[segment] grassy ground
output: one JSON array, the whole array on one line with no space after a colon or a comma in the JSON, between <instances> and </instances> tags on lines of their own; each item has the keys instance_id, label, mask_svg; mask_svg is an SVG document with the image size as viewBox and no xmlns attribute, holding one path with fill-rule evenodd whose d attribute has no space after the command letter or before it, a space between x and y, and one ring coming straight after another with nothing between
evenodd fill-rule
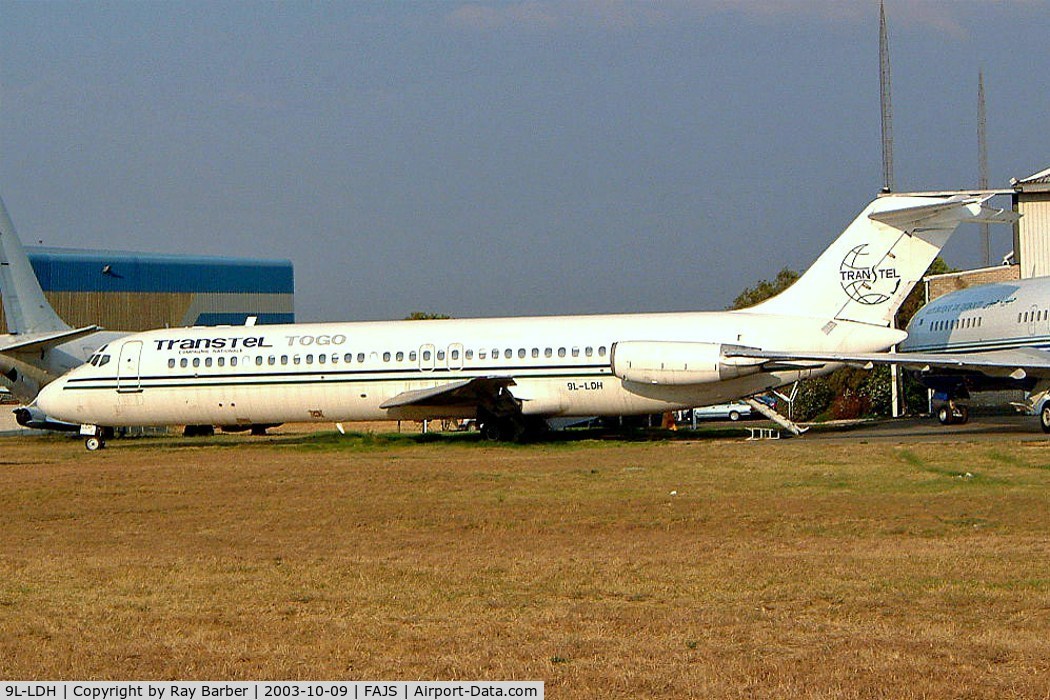
<instances>
[{"instance_id":1,"label":"grassy ground","mask_svg":"<svg viewBox=\"0 0 1050 700\"><path fill-rule=\"evenodd\" d=\"M595 442L488 447L469 439L295 435L252 440L247 438L117 440L105 451L88 455L79 442L57 439L7 439L0 445L0 676L7 678L171 678L544 679L549 697L906 698L1046 698L1050 692L1050 447L1045 443L807 444L805 440L758 443L716 439L659 443Z\"/></svg>"}]
</instances>

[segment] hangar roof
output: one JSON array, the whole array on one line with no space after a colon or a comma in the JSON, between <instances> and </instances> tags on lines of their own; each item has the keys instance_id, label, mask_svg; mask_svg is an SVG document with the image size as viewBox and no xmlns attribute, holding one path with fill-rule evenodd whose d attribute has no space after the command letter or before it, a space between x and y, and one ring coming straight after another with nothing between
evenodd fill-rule
<instances>
[{"instance_id":1,"label":"hangar roof","mask_svg":"<svg viewBox=\"0 0 1050 700\"><path fill-rule=\"evenodd\" d=\"M26 251L43 289L50 291L178 292L183 293L267 293L293 294L294 290L292 263L288 260L176 255L120 251L88 250L34 246L27 246Z\"/></svg>"},{"instance_id":2,"label":"hangar roof","mask_svg":"<svg viewBox=\"0 0 1050 700\"><path fill-rule=\"evenodd\" d=\"M1019 191L1039 191L1045 189L1045 186L1050 185L1050 168L1047 169L1022 179L1017 179L1011 180L1011 184Z\"/></svg>"}]
</instances>

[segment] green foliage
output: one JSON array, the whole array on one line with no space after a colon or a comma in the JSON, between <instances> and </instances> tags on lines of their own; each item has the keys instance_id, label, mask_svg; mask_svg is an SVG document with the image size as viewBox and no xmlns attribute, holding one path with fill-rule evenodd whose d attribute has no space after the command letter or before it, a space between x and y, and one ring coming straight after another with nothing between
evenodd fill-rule
<instances>
[{"instance_id":1,"label":"green foliage","mask_svg":"<svg viewBox=\"0 0 1050 700\"><path fill-rule=\"evenodd\" d=\"M448 315L437 313L419 311L415 311L406 316L404 320L434 320L451 319L452 317Z\"/></svg>"},{"instance_id":2,"label":"green foliage","mask_svg":"<svg viewBox=\"0 0 1050 700\"><path fill-rule=\"evenodd\" d=\"M798 272L785 267L776 276L773 281L761 280L753 287L747 288L735 298L729 309L736 310L750 307L776 295L788 288L801 276Z\"/></svg>"},{"instance_id":3,"label":"green foliage","mask_svg":"<svg viewBox=\"0 0 1050 700\"><path fill-rule=\"evenodd\" d=\"M801 382L792 407L792 416L795 421L812 421L825 413L836 395L830 384L827 377L819 377Z\"/></svg>"}]
</instances>

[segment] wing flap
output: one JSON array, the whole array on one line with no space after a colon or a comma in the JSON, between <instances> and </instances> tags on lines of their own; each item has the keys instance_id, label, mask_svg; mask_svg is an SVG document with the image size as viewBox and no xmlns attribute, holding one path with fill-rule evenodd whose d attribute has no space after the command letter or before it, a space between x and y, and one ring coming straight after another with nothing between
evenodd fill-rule
<instances>
[{"instance_id":1,"label":"wing flap","mask_svg":"<svg viewBox=\"0 0 1050 700\"><path fill-rule=\"evenodd\" d=\"M458 380L433 387L403 392L383 402L379 408L386 409L416 407L455 406L477 404L490 401L499 395L501 389L515 384L512 377L489 376Z\"/></svg>"},{"instance_id":2,"label":"wing flap","mask_svg":"<svg viewBox=\"0 0 1050 700\"><path fill-rule=\"evenodd\" d=\"M772 362L793 362L804 360L860 366L882 364L895 364L908 368L927 372L934 368L981 372L994 376L1013 377L1039 376L1050 377L1050 353L1032 348L963 353L854 353L774 351L737 348L726 352L735 356L768 360Z\"/></svg>"}]
</instances>

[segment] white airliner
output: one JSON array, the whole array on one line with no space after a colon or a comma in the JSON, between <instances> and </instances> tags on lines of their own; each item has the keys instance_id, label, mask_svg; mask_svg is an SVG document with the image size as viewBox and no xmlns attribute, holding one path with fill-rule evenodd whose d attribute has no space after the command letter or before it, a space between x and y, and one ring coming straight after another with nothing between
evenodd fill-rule
<instances>
[{"instance_id":1,"label":"white airliner","mask_svg":"<svg viewBox=\"0 0 1050 700\"><path fill-rule=\"evenodd\" d=\"M105 331L96 326L73 329L59 317L47 300L4 205L0 199L0 289L9 333L0 335L0 380L16 397L27 403L35 399L40 389L72 368L84 364L98 348L128 333ZM16 410L16 416L21 424L33 427L52 429L77 429L76 425L66 425L50 420L37 409L30 407Z\"/></svg>"},{"instance_id":2,"label":"white airliner","mask_svg":"<svg viewBox=\"0 0 1050 700\"><path fill-rule=\"evenodd\" d=\"M792 353L791 357L826 362L897 364L916 371L917 380L933 390L944 403L938 409L937 418L942 424L965 423L969 416L965 402L971 392L1010 389L1020 389L1029 392L1026 409L1039 415L1042 431L1050 433L1050 277L981 285L944 295L924 306L913 318L907 328L908 338L901 343L897 354L832 352ZM773 360L784 355L777 352L741 349L733 354L740 359Z\"/></svg>"},{"instance_id":3,"label":"white airliner","mask_svg":"<svg viewBox=\"0 0 1050 700\"><path fill-rule=\"evenodd\" d=\"M486 438L515 439L544 419L554 417L657 413L746 397L836 368L832 363L728 356L733 348L745 347L782 352L875 352L899 343L907 334L891 327L893 315L960 222L1004 220L1005 212L983 206L988 196L886 196L873 201L790 289L756 306L742 311L320 324L165 329L127 336L100 349L88 363L42 389L36 403L42 411L63 420L83 424L89 450L100 448L99 429L108 426L195 424L237 425L291 422L476 417Z\"/></svg>"}]
</instances>

